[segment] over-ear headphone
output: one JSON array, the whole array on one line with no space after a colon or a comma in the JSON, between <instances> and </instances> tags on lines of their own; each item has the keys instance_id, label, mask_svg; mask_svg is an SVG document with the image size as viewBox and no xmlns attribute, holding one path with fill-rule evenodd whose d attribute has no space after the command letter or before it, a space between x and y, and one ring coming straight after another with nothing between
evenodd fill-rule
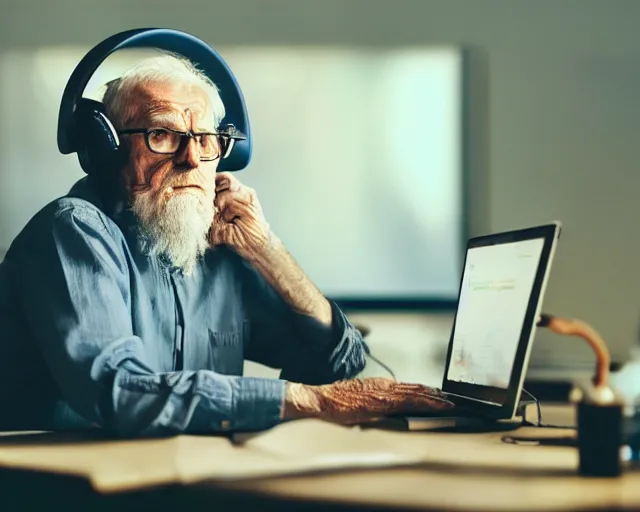
<instances>
[{"instance_id":1,"label":"over-ear headphone","mask_svg":"<svg viewBox=\"0 0 640 512\"><path fill-rule=\"evenodd\" d=\"M221 56L203 41L187 33L171 29L147 28L126 31L113 35L99 43L86 54L73 71L65 87L59 111L57 139L59 151L63 154L77 152L81 166L87 174L99 174L121 168L126 161L127 156L112 123L108 118L101 102L82 97L85 87L100 64L112 53L123 48L152 47L182 55L187 58L210 78L217 86L226 112L221 124L229 142L219 162L218 172L241 170L247 166L251 158L252 144L249 119L243 95L235 77Z\"/></svg>"}]
</instances>

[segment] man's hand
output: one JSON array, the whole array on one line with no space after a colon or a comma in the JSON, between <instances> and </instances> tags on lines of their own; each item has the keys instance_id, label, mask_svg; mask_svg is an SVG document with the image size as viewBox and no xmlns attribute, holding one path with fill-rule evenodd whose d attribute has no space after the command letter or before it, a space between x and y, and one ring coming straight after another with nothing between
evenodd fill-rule
<instances>
[{"instance_id":1,"label":"man's hand","mask_svg":"<svg viewBox=\"0 0 640 512\"><path fill-rule=\"evenodd\" d=\"M283 418L288 419L314 417L342 424L353 424L371 420L393 414L408 414L434 410L448 409L454 407L453 403L446 399L441 391L420 384L404 383L382 378L367 378L341 381L323 386L311 386L293 383L288 383Z\"/></svg>"},{"instance_id":2,"label":"man's hand","mask_svg":"<svg viewBox=\"0 0 640 512\"><path fill-rule=\"evenodd\" d=\"M309 279L287 251L283 244L272 232L264 217L261 206L253 189L243 185L234 177L227 173L216 174L216 194L215 205L219 211L215 214L209 235L212 245L228 245L243 258L250 262L293 310L313 317L325 325L331 325L332 315L330 304Z\"/></svg>"},{"instance_id":3,"label":"man's hand","mask_svg":"<svg viewBox=\"0 0 640 512\"><path fill-rule=\"evenodd\" d=\"M214 202L217 209L210 233L210 240L213 245L228 245L242 257L249 260L255 259L259 251L263 249L268 243L270 238L270 228L264 217L262 209L254 190L242 184L229 173L221 173L216 175L216 198Z\"/></svg>"}]
</instances>

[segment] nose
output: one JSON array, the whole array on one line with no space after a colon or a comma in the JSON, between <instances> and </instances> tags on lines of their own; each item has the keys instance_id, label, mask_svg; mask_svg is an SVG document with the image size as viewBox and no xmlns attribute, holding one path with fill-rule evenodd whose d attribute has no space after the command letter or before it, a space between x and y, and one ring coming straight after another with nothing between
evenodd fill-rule
<instances>
[{"instance_id":1,"label":"nose","mask_svg":"<svg viewBox=\"0 0 640 512\"><path fill-rule=\"evenodd\" d=\"M199 157L199 150L197 146L197 140L190 136L187 141L182 150L176 154L178 167L185 170L190 170L198 167L200 162Z\"/></svg>"}]
</instances>

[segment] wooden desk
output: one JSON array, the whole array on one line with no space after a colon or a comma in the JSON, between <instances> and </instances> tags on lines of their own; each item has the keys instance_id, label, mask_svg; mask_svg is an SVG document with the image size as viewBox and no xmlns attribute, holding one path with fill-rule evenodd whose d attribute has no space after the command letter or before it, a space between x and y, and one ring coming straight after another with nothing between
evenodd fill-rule
<instances>
[{"instance_id":1,"label":"wooden desk","mask_svg":"<svg viewBox=\"0 0 640 512\"><path fill-rule=\"evenodd\" d=\"M619 478L585 478L577 475L578 456L577 449L569 446L528 446L509 444L500 441L503 435L558 438L564 436L575 437L573 430L540 429L525 427L513 432L469 434L441 433L418 433L431 452L431 460L417 467L288 477L225 484L224 489L254 494L269 499L296 499L303 503L321 503L344 506L375 507L397 510L481 510L492 511L509 510L640 510L640 469L629 469ZM545 422L562 425L573 424L573 410L567 406L544 408ZM221 489L219 483L200 484L200 488Z\"/></svg>"},{"instance_id":2,"label":"wooden desk","mask_svg":"<svg viewBox=\"0 0 640 512\"><path fill-rule=\"evenodd\" d=\"M310 420L280 426L239 446L219 437L182 436L160 440L122 441L93 439L21 437L18 443L0 441L0 468L5 468L5 476L16 469L39 469L40 474L68 475L76 484L67 486L59 477L52 489L69 489L58 495L48 494L46 501L77 504L79 495L87 496L90 482L92 495L112 497L105 502L121 511L129 504L139 510L141 493L153 496L153 508L162 510L238 509L280 510L373 508L439 510L640 510L640 471L633 470L616 479L591 479L577 476L578 457L576 448L569 446L523 446L501 442L502 435L573 436L572 430L522 428L512 432L468 434L433 432L394 432L348 429ZM374 453L398 455L398 461L383 461L384 469L346 469L326 472L344 449L358 456ZM572 408L546 408L545 421L566 424L572 421ZM333 457L331 464L319 463L325 454ZM28 493L38 489L29 483ZM307 464L314 459L315 471Z\"/></svg>"}]
</instances>

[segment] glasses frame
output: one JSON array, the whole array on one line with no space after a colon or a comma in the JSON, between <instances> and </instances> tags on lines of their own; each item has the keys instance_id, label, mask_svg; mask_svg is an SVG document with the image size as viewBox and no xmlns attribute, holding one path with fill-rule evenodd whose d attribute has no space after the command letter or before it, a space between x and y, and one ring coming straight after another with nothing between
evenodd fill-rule
<instances>
[{"instance_id":1,"label":"glasses frame","mask_svg":"<svg viewBox=\"0 0 640 512\"><path fill-rule=\"evenodd\" d=\"M246 136L239 131L234 125L229 124L222 130L211 132L196 132L176 130L166 127L160 126L149 128L135 128L117 131L118 135L143 134L146 146L151 153L165 155L175 155L181 152L188 144L190 140L202 135L212 135L217 136L220 149L217 156L210 158L199 156L199 161L214 161L220 158L226 158L230 153L235 140L246 140ZM151 132L161 129L181 136L181 141L175 152L162 152L152 149L149 139ZM227 141L223 146L221 139Z\"/></svg>"}]
</instances>

